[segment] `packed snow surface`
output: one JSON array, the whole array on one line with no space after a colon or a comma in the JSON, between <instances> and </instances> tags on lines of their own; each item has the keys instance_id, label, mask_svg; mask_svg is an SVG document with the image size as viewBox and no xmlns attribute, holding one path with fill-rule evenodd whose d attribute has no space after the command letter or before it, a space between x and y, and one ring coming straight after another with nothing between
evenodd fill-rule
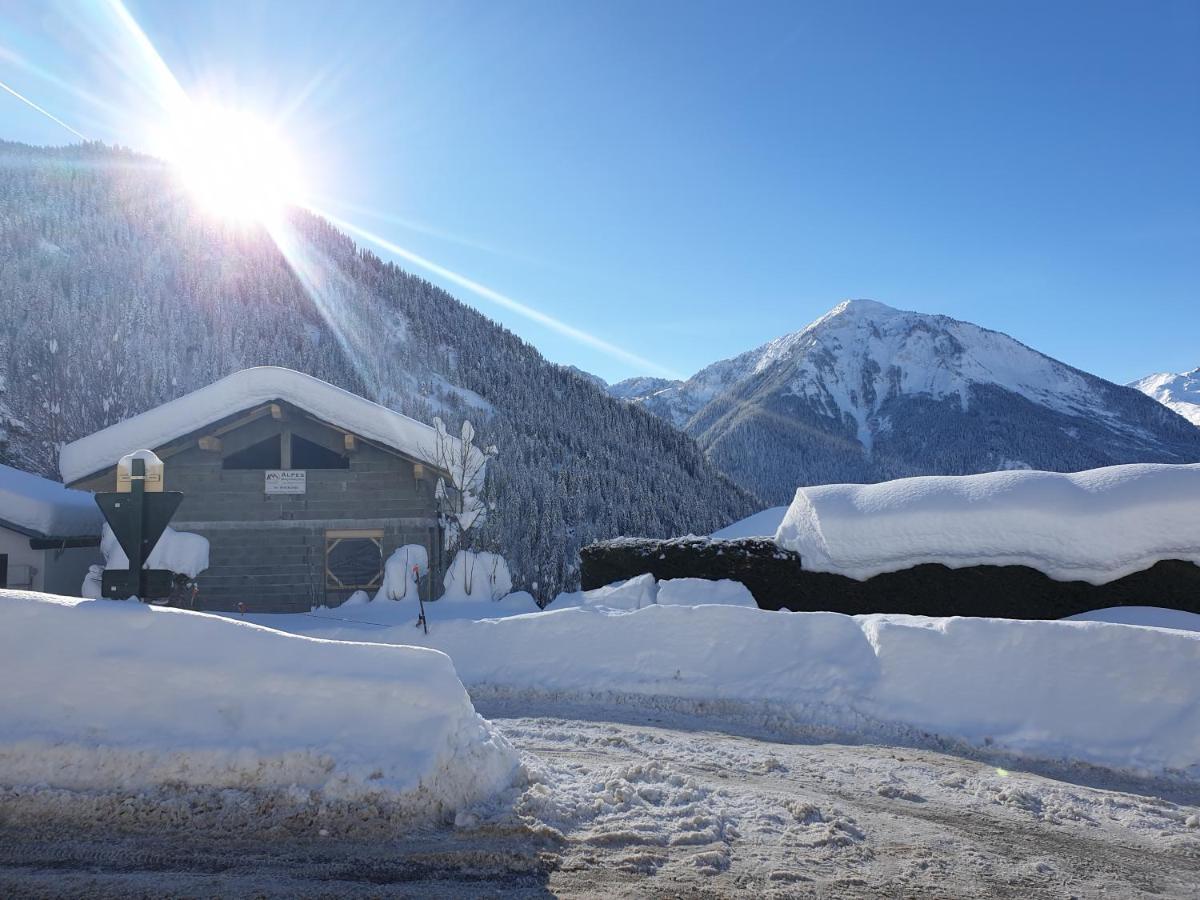
<instances>
[{"instance_id":1,"label":"packed snow surface","mask_svg":"<svg viewBox=\"0 0 1200 900\"><path fill-rule=\"evenodd\" d=\"M1105 583L1170 559L1200 562L1200 465L1132 464L1069 474L1023 470L964 476L923 476L870 485L846 484L799 488L775 538L781 546L799 553L805 570L839 573L859 580L925 563L940 563L952 568L980 565L1020 565L1032 567L1055 579Z\"/></svg>"},{"instance_id":2,"label":"packed snow surface","mask_svg":"<svg viewBox=\"0 0 1200 900\"><path fill-rule=\"evenodd\" d=\"M398 814L437 818L487 798L511 783L517 760L514 752L474 710L448 656L430 649L307 639L219 617L119 601L88 601L0 590L0 659L4 660L4 690L0 692L0 783L76 791L142 791L172 787L276 791L294 799L315 795L328 801L369 801L387 804Z\"/></svg>"},{"instance_id":3,"label":"packed snow surface","mask_svg":"<svg viewBox=\"0 0 1200 900\"><path fill-rule=\"evenodd\" d=\"M142 447L158 447L232 414L276 400L286 401L329 423L378 442L434 466L440 465L436 431L427 425L301 372L279 367L253 367L236 372L216 382L64 446L60 453L60 471L65 482L76 481L112 465L132 449ZM458 438L448 437L455 444Z\"/></svg>"},{"instance_id":4,"label":"packed snow surface","mask_svg":"<svg viewBox=\"0 0 1200 900\"><path fill-rule=\"evenodd\" d=\"M1200 367L1191 371L1179 374L1171 373L1158 373L1133 382L1130 386L1157 400L1200 428Z\"/></svg>"},{"instance_id":5,"label":"packed snow surface","mask_svg":"<svg viewBox=\"0 0 1200 900\"><path fill-rule=\"evenodd\" d=\"M20 531L42 537L94 537L99 535L103 517L91 493L66 488L63 484L0 464L0 523L14 526Z\"/></svg>"},{"instance_id":6,"label":"packed snow surface","mask_svg":"<svg viewBox=\"0 0 1200 900\"><path fill-rule=\"evenodd\" d=\"M570 605L571 597L560 598L545 612L484 620L431 620L428 636L411 626L376 628L293 615L255 616L255 621L275 627L336 639L425 644L449 653L463 682L480 696L573 698L587 702L667 709L776 730L944 746L957 742L1007 753L1072 760L1153 772L1180 770L1200 778L1200 633L1100 623L780 612L720 605L678 606L644 602L647 584L630 582L607 593L607 604Z\"/></svg>"},{"instance_id":7,"label":"packed snow surface","mask_svg":"<svg viewBox=\"0 0 1200 900\"><path fill-rule=\"evenodd\" d=\"M712 533L711 537L715 539L727 540L758 537L770 538L774 537L788 509L786 505L766 509L740 520Z\"/></svg>"}]
</instances>

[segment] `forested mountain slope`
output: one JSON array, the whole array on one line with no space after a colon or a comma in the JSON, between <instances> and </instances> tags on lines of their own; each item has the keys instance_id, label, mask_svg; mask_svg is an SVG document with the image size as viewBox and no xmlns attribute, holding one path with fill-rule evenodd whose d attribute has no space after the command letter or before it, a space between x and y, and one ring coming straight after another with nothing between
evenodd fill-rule
<instances>
[{"instance_id":1,"label":"forested mountain slope","mask_svg":"<svg viewBox=\"0 0 1200 900\"><path fill-rule=\"evenodd\" d=\"M301 370L418 418L473 419L483 443L499 446L491 485L496 508L482 537L508 556L518 583L544 598L576 583L577 547L594 539L624 534L667 535L708 532L754 511L758 503L710 465L692 439L645 411L608 397L599 386L545 359L530 345L444 291L359 248L324 220L298 212L275 242L262 228L233 226L207 217L178 190L170 173L158 161L98 145L46 150L0 142L0 461L55 477L58 446L250 365L273 364Z\"/></svg>"},{"instance_id":2,"label":"forested mountain slope","mask_svg":"<svg viewBox=\"0 0 1200 900\"><path fill-rule=\"evenodd\" d=\"M682 383L649 384L642 395L635 379L621 383L626 397L694 435L714 463L769 503L787 503L797 485L833 482L868 482L921 474L964 474L1016 467L1071 471L1127 462L1192 462L1200 460L1200 430L1138 391L1111 383L1052 359L1003 334L943 316L901 311L869 300L846 301L810 325L732 359L713 364Z\"/></svg>"}]
</instances>

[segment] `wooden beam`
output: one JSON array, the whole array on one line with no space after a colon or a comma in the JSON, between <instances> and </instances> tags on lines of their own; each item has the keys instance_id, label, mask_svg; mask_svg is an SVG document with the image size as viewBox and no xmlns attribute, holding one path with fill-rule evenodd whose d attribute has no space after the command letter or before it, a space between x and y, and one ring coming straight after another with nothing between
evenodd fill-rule
<instances>
[{"instance_id":1,"label":"wooden beam","mask_svg":"<svg viewBox=\"0 0 1200 900\"><path fill-rule=\"evenodd\" d=\"M356 452L357 448L357 443L355 435L351 433L344 433L344 448L346 452L351 453Z\"/></svg>"},{"instance_id":2,"label":"wooden beam","mask_svg":"<svg viewBox=\"0 0 1200 900\"><path fill-rule=\"evenodd\" d=\"M207 435L199 437L198 444L200 449L206 451L219 453L222 449L222 439L214 435Z\"/></svg>"},{"instance_id":3,"label":"wooden beam","mask_svg":"<svg viewBox=\"0 0 1200 900\"><path fill-rule=\"evenodd\" d=\"M269 405L272 417L277 420L283 420L285 417L285 413L283 407L279 404L273 403Z\"/></svg>"}]
</instances>

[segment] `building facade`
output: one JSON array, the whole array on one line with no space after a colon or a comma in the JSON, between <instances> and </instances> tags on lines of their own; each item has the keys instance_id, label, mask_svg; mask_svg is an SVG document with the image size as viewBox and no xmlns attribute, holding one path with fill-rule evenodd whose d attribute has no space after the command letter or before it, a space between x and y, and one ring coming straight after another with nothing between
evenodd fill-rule
<instances>
[{"instance_id":1,"label":"building facade","mask_svg":"<svg viewBox=\"0 0 1200 900\"><path fill-rule=\"evenodd\" d=\"M280 368L249 369L63 449L64 472L73 487L94 491L115 490L117 458L136 449L152 449L164 462L164 489L185 494L171 527L201 535L210 541L209 568L197 577L196 608L298 613L317 606L336 606L357 590L373 594L382 584L384 561L399 547L416 544L427 549L431 572L420 581L421 595L430 599L441 580L443 544L435 497L440 436L432 428L315 379ZM102 468L80 473L98 460L109 460Z\"/></svg>"},{"instance_id":2,"label":"building facade","mask_svg":"<svg viewBox=\"0 0 1200 900\"><path fill-rule=\"evenodd\" d=\"M0 588L22 589L77 597L89 566L101 560L99 548L102 516L91 495L85 492L68 490L62 484L0 464Z\"/></svg>"}]
</instances>

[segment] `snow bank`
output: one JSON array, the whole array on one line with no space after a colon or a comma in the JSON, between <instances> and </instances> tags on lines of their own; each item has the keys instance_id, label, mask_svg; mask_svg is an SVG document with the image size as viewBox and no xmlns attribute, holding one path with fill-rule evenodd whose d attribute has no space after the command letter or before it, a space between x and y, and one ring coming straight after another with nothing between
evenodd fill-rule
<instances>
[{"instance_id":1,"label":"snow bank","mask_svg":"<svg viewBox=\"0 0 1200 900\"><path fill-rule=\"evenodd\" d=\"M209 540L203 536L189 532L181 532L167 526L142 567L148 569L163 569L194 578L209 567ZM104 523L101 538L101 549L106 561L105 569L128 570L129 560L108 524Z\"/></svg>"},{"instance_id":2,"label":"snow bank","mask_svg":"<svg viewBox=\"0 0 1200 900\"><path fill-rule=\"evenodd\" d=\"M726 579L714 580L695 578L663 579L658 585L657 603L661 605L678 605L691 606L711 604L738 606L757 608L757 604L751 592L740 582Z\"/></svg>"},{"instance_id":3,"label":"snow bank","mask_svg":"<svg viewBox=\"0 0 1200 900\"><path fill-rule=\"evenodd\" d=\"M65 482L76 481L110 466L134 447L159 447L229 415L277 400L288 402L329 423L378 442L434 466L440 465L436 431L429 426L301 372L279 367L256 367L238 371L216 382L62 447L59 468ZM453 446L458 438L449 437Z\"/></svg>"},{"instance_id":4,"label":"snow bank","mask_svg":"<svg viewBox=\"0 0 1200 900\"><path fill-rule=\"evenodd\" d=\"M42 537L94 537L100 533L103 517L92 494L67 488L62 484L11 467L0 465L0 524L15 526L20 532Z\"/></svg>"},{"instance_id":5,"label":"snow bank","mask_svg":"<svg viewBox=\"0 0 1200 900\"><path fill-rule=\"evenodd\" d=\"M382 803L392 816L443 817L509 786L518 761L515 752L474 710L448 656L430 649L312 640L214 616L115 601L91 601L0 591L0 659L4 660L4 690L0 692L0 783L10 787L132 793L166 787L277 792L283 801L352 802L363 817Z\"/></svg>"},{"instance_id":6,"label":"snow bank","mask_svg":"<svg viewBox=\"0 0 1200 900\"><path fill-rule=\"evenodd\" d=\"M627 580L586 591L581 591L559 594L549 606L556 610L568 608L584 608L610 610L636 610L657 603L658 585L653 575L646 573Z\"/></svg>"},{"instance_id":7,"label":"snow bank","mask_svg":"<svg viewBox=\"0 0 1200 900\"><path fill-rule=\"evenodd\" d=\"M778 506L761 511L712 533L711 537L715 539L726 540L754 537L774 537L788 509L788 506Z\"/></svg>"},{"instance_id":8,"label":"snow bank","mask_svg":"<svg viewBox=\"0 0 1200 900\"><path fill-rule=\"evenodd\" d=\"M1154 773L1177 769L1200 779L1200 633L1097 623L780 612L715 605L692 607L650 604L633 611L558 606L558 600L547 612L485 621L445 621L421 635L410 628L372 630L370 641L420 642L449 653L463 682L483 696L577 698L585 702L667 707L784 733L800 732L940 746L957 741L1002 752L1085 762ZM257 620L336 638L365 639L361 633L299 616L263 616Z\"/></svg>"},{"instance_id":9,"label":"snow bank","mask_svg":"<svg viewBox=\"0 0 1200 900\"><path fill-rule=\"evenodd\" d=\"M1134 464L1067 474L1032 471L1007 471L968 476L923 476L870 485L849 484L799 488L777 533L776 542L801 554L804 569L842 574L860 580L923 563L941 563L953 568L981 565L1025 565L1056 579L1104 583L1147 568L1163 558L1200 562L1200 465Z\"/></svg>"},{"instance_id":10,"label":"snow bank","mask_svg":"<svg viewBox=\"0 0 1200 900\"><path fill-rule=\"evenodd\" d=\"M513 584L508 564L501 555L489 552L475 552L459 550L443 578L444 592L438 602L498 600L512 592Z\"/></svg>"}]
</instances>

